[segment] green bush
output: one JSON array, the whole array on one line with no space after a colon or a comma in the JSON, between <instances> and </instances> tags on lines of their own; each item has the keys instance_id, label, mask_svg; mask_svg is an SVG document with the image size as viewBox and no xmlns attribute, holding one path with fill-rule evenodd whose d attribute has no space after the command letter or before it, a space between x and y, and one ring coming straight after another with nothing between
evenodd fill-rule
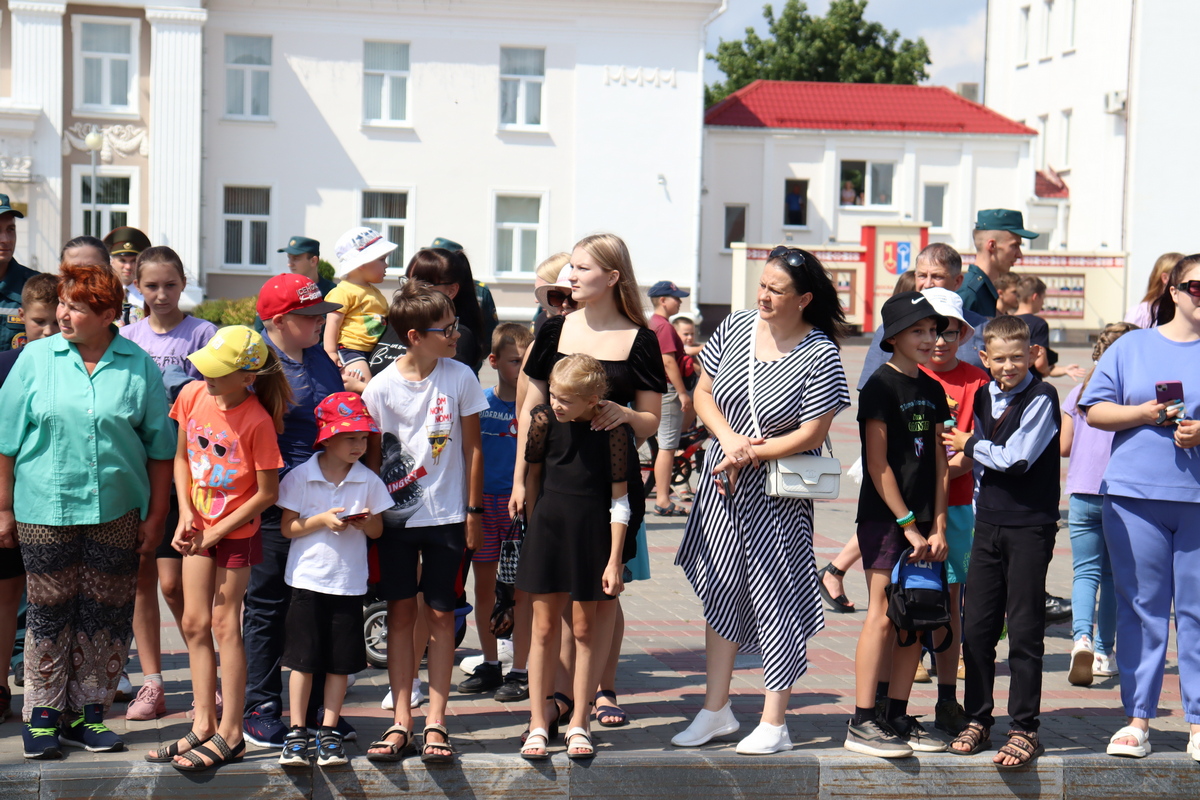
<instances>
[{"instance_id":1,"label":"green bush","mask_svg":"<svg viewBox=\"0 0 1200 800\"><path fill-rule=\"evenodd\" d=\"M209 321L220 327L231 325L241 325L252 326L256 315L256 296L252 296L235 300L217 299L207 300L197 306L192 312L195 316Z\"/></svg>"},{"instance_id":2,"label":"green bush","mask_svg":"<svg viewBox=\"0 0 1200 800\"><path fill-rule=\"evenodd\" d=\"M335 276L335 271L333 266L327 261L322 258L319 262L318 269L319 277L328 281L333 281Z\"/></svg>"}]
</instances>

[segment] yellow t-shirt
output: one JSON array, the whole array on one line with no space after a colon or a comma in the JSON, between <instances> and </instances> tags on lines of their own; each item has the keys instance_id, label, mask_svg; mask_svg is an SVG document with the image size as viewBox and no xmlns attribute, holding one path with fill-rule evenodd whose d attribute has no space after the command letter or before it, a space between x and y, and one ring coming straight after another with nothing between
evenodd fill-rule
<instances>
[{"instance_id":1,"label":"yellow t-shirt","mask_svg":"<svg viewBox=\"0 0 1200 800\"><path fill-rule=\"evenodd\" d=\"M387 303L382 293L373 285L361 286L342 280L325 296L327 301L341 304L344 318L338 340L339 347L363 352L370 352L384 331L387 311Z\"/></svg>"}]
</instances>

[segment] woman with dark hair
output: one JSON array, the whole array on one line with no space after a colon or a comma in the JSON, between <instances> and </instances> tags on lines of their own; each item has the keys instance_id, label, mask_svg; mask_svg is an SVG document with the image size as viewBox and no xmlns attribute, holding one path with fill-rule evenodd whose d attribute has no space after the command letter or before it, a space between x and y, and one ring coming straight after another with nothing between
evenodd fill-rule
<instances>
[{"instance_id":1,"label":"woman with dark hair","mask_svg":"<svg viewBox=\"0 0 1200 800\"><path fill-rule=\"evenodd\" d=\"M20 546L27 575L28 611L26 663L37 666L26 669L24 755L34 759L60 758L62 744L104 752L124 749L123 741L103 724L129 650L140 555L153 554L163 532L168 509L175 440L161 375L153 359L130 340L118 335L114 323L126 294L116 274L105 265L62 266L57 313L61 334L29 343L0 392L6 425L0 426L0 547Z\"/></svg>"},{"instance_id":2,"label":"woman with dark hair","mask_svg":"<svg viewBox=\"0 0 1200 800\"><path fill-rule=\"evenodd\" d=\"M736 653L762 653L766 698L760 725L737 745L742 754L772 753L792 748L784 717L793 684L807 669L806 642L824 626L813 547L813 508L811 500L771 497L765 491L765 462L800 453L819 454L835 415L850 405L848 387L837 347L846 330L844 314L828 274L812 252L780 246L771 251L759 283L756 309L736 312L725 319L699 355L704 369L695 393L696 412L714 438L705 462L713 465L713 480L702 480L676 559L703 603L706 622L707 687L704 706L689 727L671 740L675 746L694 747L740 729L728 699ZM717 476L728 477L732 496L718 489ZM753 378L753 408L748 390Z\"/></svg>"},{"instance_id":3,"label":"woman with dark hair","mask_svg":"<svg viewBox=\"0 0 1200 800\"><path fill-rule=\"evenodd\" d=\"M459 323L460 333L455 360L465 364L477 373L481 366L483 357L490 349L490 341L484 344L481 340L482 318L469 263L461 251L454 252L441 248L427 248L418 251L410 261L406 272L408 279L426 282L452 300Z\"/></svg>"},{"instance_id":4,"label":"woman with dark hair","mask_svg":"<svg viewBox=\"0 0 1200 800\"><path fill-rule=\"evenodd\" d=\"M63 247L60 253L60 264L64 266L86 266L90 265L105 266L110 266L111 259L108 247L98 238L87 235L82 235L69 240Z\"/></svg>"}]
</instances>

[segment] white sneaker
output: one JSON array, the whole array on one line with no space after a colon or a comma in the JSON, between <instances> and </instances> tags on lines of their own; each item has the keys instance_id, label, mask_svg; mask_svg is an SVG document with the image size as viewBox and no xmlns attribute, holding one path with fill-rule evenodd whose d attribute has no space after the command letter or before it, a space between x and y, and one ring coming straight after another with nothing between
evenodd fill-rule
<instances>
[{"instance_id":1,"label":"white sneaker","mask_svg":"<svg viewBox=\"0 0 1200 800\"><path fill-rule=\"evenodd\" d=\"M1115 655L1096 653L1093 660L1092 671L1094 675L1105 677L1116 676L1119 672L1115 659Z\"/></svg>"},{"instance_id":2,"label":"white sneaker","mask_svg":"<svg viewBox=\"0 0 1200 800\"><path fill-rule=\"evenodd\" d=\"M381 703L381 708L384 710L394 710L394 700L393 693L389 687L389 691Z\"/></svg>"},{"instance_id":3,"label":"white sneaker","mask_svg":"<svg viewBox=\"0 0 1200 800\"><path fill-rule=\"evenodd\" d=\"M789 750L793 747L786 724L777 726L761 722L751 734L741 740L736 747L736 752L740 754L753 755L765 755Z\"/></svg>"},{"instance_id":4,"label":"white sneaker","mask_svg":"<svg viewBox=\"0 0 1200 800\"><path fill-rule=\"evenodd\" d=\"M1069 683L1078 686L1089 686L1093 681L1093 667L1094 653L1091 638L1085 635L1076 641L1071 652L1071 664L1068 676Z\"/></svg>"},{"instance_id":5,"label":"white sneaker","mask_svg":"<svg viewBox=\"0 0 1200 800\"><path fill-rule=\"evenodd\" d=\"M414 678L411 693L410 708L417 708L428 698L423 692L421 686L421 682L419 678Z\"/></svg>"},{"instance_id":6,"label":"white sneaker","mask_svg":"<svg viewBox=\"0 0 1200 800\"><path fill-rule=\"evenodd\" d=\"M702 708L687 729L673 737L671 741L672 745L680 747L697 747L707 743L717 737L737 732L740 728L740 724L732 713L731 705L728 701L723 708L715 712L707 710Z\"/></svg>"},{"instance_id":7,"label":"white sneaker","mask_svg":"<svg viewBox=\"0 0 1200 800\"><path fill-rule=\"evenodd\" d=\"M1188 755L1194 760L1200 762L1200 733L1194 733L1189 735L1189 739L1186 751Z\"/></svg>"},{"instance_id":8,"label":"white sneaker","mask_svg":"<svg viewBox=\"0 0 1200 800\"><path fill-rule=\"evenodd\" d=\"M348 690L355 685L357 678L356 674L349 674L347 677L347 690Z\"/></svg>"},{"instance_id":9,"label":"white sneaker","mask_svg":"<svg viewBox=\"0 0 1200 800\"><path fill-rule=\"evenodd\" d=\"M126 672L122 672L119 681L114 699L116 701L127 702L133 699L134 695L134 691L130 680Z\"/></svg>"},{"instance_id":10,"label":"white sneaker","mask_svg":"<svg viewBox=\"0 0 1200 800\"><path fill-rule=\"evenodd\" d=\"M513 660L513 645L510 639L497 639L498 656L503 673L507 673L512 668ZM470 656L462 659L459 664L460 671L467 675L474 675L475 670L484 662L484 655Z\"/></svg>"}]
</instances>

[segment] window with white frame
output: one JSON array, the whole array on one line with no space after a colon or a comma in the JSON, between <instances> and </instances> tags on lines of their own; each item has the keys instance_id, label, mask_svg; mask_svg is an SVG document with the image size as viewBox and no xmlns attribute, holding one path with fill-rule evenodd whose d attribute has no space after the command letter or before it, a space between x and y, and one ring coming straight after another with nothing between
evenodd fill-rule
<instances>
[{"instance_id":1,"label":"window with white frame","mask_svg":"<svg viewBox=\"0 0 1200 800\"><path fill-rule=\"evenodd\" d=\"M1017 40L1017 59L1018 65L1028 63L1029 57L1030 19L1031 9L1030 5L1019 8Z\"/></svg>"},{"instance_id":2,"label":"window with white frame","mask_svg":"<svg viewBox=\"0 0 1200 800\"><path fill-rule=\"evenodd\" d=\"M538 196L501 196L496 196L496 272L501 273L534 273L540 250L542 198Z\"/></svg>"},{"instance_id":3,"label":"window with white frame","mask_svg":"<svg viewBox=\"0 0 1200 800\"><path fill-rule=\"evenodd\" d=\"M1065 169L1070 167L1070 142L1071 134L1072 110L1068 109L1061 112L1061 136L1060 169Z\"/></svg>"},{"instance_id":4,"label":"window with white frame","mask_svg":"<svg viewBox=\"0 0 1200 800\"><path fill-rule=\"evenodd\" d=\"M247 119L267 119L270 113L270 70L272 55L272 41L271 37L226 34L225 39L226 93L225 114L229 117Z\"/></svg>"},{"instance_id":5,"label":"window with white frame","mask_svg":"<svg viewBox=\"0 0 1200 800\"><path fill-rule=\"evenodd\" d=\"M409 45L405 43L381 42L364 42L364 84L363 107L364 120L369 123L386 123L405 122L408 118Z\"/></svg>"},{"instance_id":6,"label":"window with white frame","mask_svg":"<svg viewBox=\"0 0 1200 800\"><path fill-rule=\"evenodd\" d=\"M93 206L93 196L92 175L86 174L81 176L79 197L83 213L82 234L100 238L117 227L128 225L131 205L132 178L128 176L97 176L96 183L95 202Z\"/></svg>"},{"instance_id":7,"label":"window with white frame","mask_svg":"<svg viewBox=\"0 0 1200 800\"><path fill-rule=\"evenodd\" d=\"M839 201L842 206L854 205L893 206L894 198L893 189L895 164L887 162L841 161L841 180L839 190Z\"/></svg>"},{"instance_id":8,"label":"window with white frame","mask_svg":"<svg viewBox=\"0 0 1200 800\"><path fill-rule=\"evenodd\" d=\"M744 205L724 205L724 226L723 249L730 250L733 243L744 243L746 239L746 227L748 207Z\"/></svg>"},{"instance_id":9,"label":"window with white frame","mask_svg":"<svg viewBox=\"0 0 1200 800\"><path fill-rule=\"evenodd\" d=\"M1046 141L1048 133L1048 115L1042 115L1036 118L1035 129L1037 131L1035 161L1037 169L1044 169L1047 163L1048 150L1046 145Z\"/></svg>"},{"instance_id":10,"label":"window with white frame","mask_svg":"<svg viewBox=\"0 0 1200 800\"><path fill-rule=\"evenodd\" d=\"M924 220L930 223L931 228L939 229L944 227L944 208L947 188L946 184L924 184Z\"/></svg>"},{"instance_id":11,"label":"window with white frame","mask_svg":"<svg viewBox=\"0 0 1200 800\"><path fill-rule=\"evenodd\" d=\"M270 205L270 188L226 186L224 190L223 218L224 226L224 264L228 267L265 267L267 263Z\"/></svg>"},{"instance_id":12,"label":"window with white frame","mask_svg":"<svg viewBox=\"0 0 1200 800\"><path fill-rule=\"evenodd\" d=\"M76 18L75 23L75 95L77 108L84 111L127 113L136 111L137 102L136 83L138 73L137 58L137 39L139 20L111 18Z\"/></svg>"},{"instance_id":13,"label":"window with white frame","mask_svg":"<svg viewBox=\"0 0 1200 800\"><path fill-rule=\"evenodd\" d=\"M784 208L784 224L788 226L807 226L807 206L808 180L800 179L785 179Z\"/></svg>"},{"instance_id":14,"label":"window with white frame","mask_svg":"<svg viewBox=\"0 0 1200 800\"><path fill-rule=\"evenodd\" d=\"M1050 58L1053 38L1054 22L1054 0L1044 0L1041 58Z\"/></svg>"},{"instance_id":15,"label":"window with white frame","mask_svg":"<svg viewBox=\"0 0 1200 800\"><path fill-rule=\"evenodd\" d=\"M408 193L404 192L388 191L364 191L362 195L362 225L373 229L383 234L386 239L396 244L397 248L388 256L388 268L397 269L404 266L405 240L405 230L407 222Z\"/></svg>"},{"instance_id":16,"label":"window with white frame","mask_svg":"<svg viewBox=\"0 0 1200 800\"><path fill-rule=\"evenodd\" d=\"M521 48L501 48L500 63L500 125L515 127L534 127L542 125L542 92L545 70L545 49Z\"/></svg>"},{"instance_id":17,"label":"window with white frame","mask_svg":"<svg viewBox=\"0 0 1200 800\"><path fill-rule=\"evenodd\" d=\"M1070 50L1075 48L1076 6L1077 0L1061 0L1065 5L1063 10L1065 33L1065 49Z\"/></svg>"}]
</instances>

